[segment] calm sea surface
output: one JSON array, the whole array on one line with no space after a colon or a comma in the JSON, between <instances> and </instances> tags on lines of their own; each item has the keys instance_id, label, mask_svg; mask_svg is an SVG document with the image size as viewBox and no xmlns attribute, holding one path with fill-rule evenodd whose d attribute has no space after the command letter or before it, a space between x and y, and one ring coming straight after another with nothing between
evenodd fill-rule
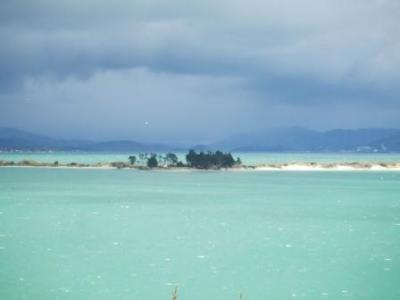
<instances>
[{"instance_id":1,"label":"calm sea surface","mask_svg":"<svg viewBox=\"0 0 400 300\"><path fill-rule=\"evenodd\" d=\"M0 168L0 299L52 300L57 299L92 300L113 299L168 299L175 286L179 287L180 300L220 299L235 300L242 292L245 299L374 299L400 300L400 172L284 172L164 171Z\"/></svg>"}]
</instances>

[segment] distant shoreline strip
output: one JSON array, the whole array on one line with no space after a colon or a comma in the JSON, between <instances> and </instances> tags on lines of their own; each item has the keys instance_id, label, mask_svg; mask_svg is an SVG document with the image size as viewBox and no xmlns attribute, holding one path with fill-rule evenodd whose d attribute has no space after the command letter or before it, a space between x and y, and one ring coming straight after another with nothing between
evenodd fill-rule
<instances>
[{"instance_id":1,"label":"distant shoreline strip","mask_svg":"<svg viewBox=\"0 0 400 300\"><path fill-rule=\"evenodd\" d=\"M246 171L364 171L368 170L375 171L400 171L400 162L376 162L372 163L356 162L326 163L318 163L314 162L306 163L283 163L235 166L231 168L220 168L200 169L188 167L162 166L154 168L150 168L140 165L134 165L124 162L95 163L91 164L79 163L61 163L57 162L51 163L26 160L16 162L12 161L4 161L0 160L0 167L9 167L16 168L20 167L25 168L49 168L72 169L123 169L146 170L184 171L203 170Z\"/></svg>"}]
</instances>

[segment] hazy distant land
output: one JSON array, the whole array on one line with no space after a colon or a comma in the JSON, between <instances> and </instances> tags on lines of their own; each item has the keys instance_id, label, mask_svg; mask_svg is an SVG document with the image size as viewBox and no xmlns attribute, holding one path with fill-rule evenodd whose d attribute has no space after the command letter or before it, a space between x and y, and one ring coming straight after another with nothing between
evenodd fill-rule
<instances>
[{"instance_id":1,"label":"hazy distant land","mask_svg":"<svg viewBox=\"0 0 400 300\"><path fill-rule=\"evenodd\" d=\"M320 132L297 127L271 130L263 133L233 136L225 140L207 145L198 145L190 147L193 157L191 162L187 155L181 162L173 151L186 152L188 148L169 145L155 144L150 145L132 141L114 141L98 142L78 140L67 140L55 139L15 129L5 128L0 128L0 152L7 153L30 151L60 151L71 152L76 151L134 153L142 152L138 157L132 156L116 161L71 161L67 162L55 160L51 162L22 156L17 160L13 160L8 157L0 159L0 167L85 168L120 169L192 170L196 169L215 170L245 170L268 171L280 170L284 171L343 170L400 170L400 162L396 159L390 161L377 159L373 161L355 161L351 160L337 161L290 161L245 163L231 155L231 151L236 153L259 152L293 153L302 151L312 153L371 153L371 155L383 153L400 153L400 130L392 129L335 130L324 132ZM164 157L160 152L168 152ZM214 152L213 149L223 149Z\"/></svg>"},{"instance_id":2,"label":"hazy distant land","mask_svg":"<svg viewBox=\"0 0 400 300\"><path fill-rule=\"evenodd\" d=\"M320 153L329 152L386 153L393 153L400 152L400 129L370 128L353 130L345 129L339 129L322 132L298 127L272 129L260 132L233 135L222 140L204 144L164 144L156 143L152 144L129 140L109 140L105 141L73 140L49 137L12 128L0 128L0 151L91 151L100 152L108 151L131 152L152 152L185 151L191 149L206 151L219 149L232 152L316 152Z\"/></svg>"}]
</instances>

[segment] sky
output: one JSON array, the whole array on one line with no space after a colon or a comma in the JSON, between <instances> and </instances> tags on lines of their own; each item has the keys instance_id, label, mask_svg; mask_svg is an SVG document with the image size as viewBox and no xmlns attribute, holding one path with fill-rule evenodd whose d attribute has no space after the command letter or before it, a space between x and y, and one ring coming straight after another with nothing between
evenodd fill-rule
<instances>
[{"instance_id":1,"label":"sky","mask_svg":"<svg viewBox=\"0 0 400 300\"><path fill-rule=\"evenodd\" d=\"M276 127L301 126L313 129L384 127L400 128L400 1L396 0L228 0L134 0L57 0L1 0L0 16L0 127L12 127L64 138L112 139L130 139L165 142L210 142L238 133L257 132Z\"/></svg>"}]
</instances>

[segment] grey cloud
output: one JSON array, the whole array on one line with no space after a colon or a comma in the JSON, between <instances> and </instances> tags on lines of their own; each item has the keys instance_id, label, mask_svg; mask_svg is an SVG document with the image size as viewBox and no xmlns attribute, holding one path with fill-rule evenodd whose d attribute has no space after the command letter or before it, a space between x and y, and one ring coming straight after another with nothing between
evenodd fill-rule
<instances>
[{"instance_id":1,"label":"grey cloud","mask_svg":"<svg viewBox=\"0 0 400 300\"><path fill-rule=\"evenodd\" d=\"M22 1L4 1L0 15L0 69L0 108L4 111L16 111L19 102L35 89L35 100L54 111L61 99L81 97L80 110L87 111L99 101L97 106L106 110L116 106L124 106L129 95L138 93L136 86L145 85L144 78L157 78L155 86L161 85L163 93L155 94L151 87L141 93L141 100L135 100L136 105L150 101L155 106L160 106L169 101L170 105L186 105L186 109L199 110L206 104L227 107L229 103L241 104L231 111L231 116L241 116L247 129L259 126L284 125L292 122L317 127L337 126L335 120L324 117L309 121L309 111L334 111L337 117L346 119L347 126L385 125L384 115L388 126L399 126L394 113L399 109L400 51L400 3L394 0L346 1L342 0L226 1L115 1L95 0L77 1L26 0ZM339 108L355 109L361 107L370 112L370 117L352 118ZM177 81L187 77L202 87L201 92L192 85L186 87L185 98ZM216 115L214 124L226 128L220 132L239 129L224 116L218 124ZM111 98L111 91L119 95L110 102L96 100L106 93ZM14 120L2 121L6 125L28 125L15 116ZM178 125L195 130L188 119ZM125 75L132 80L132 86L118 84L125 81ZM161 129L168 116L159 114ZM379 122L370 121L374 112L379 113ZM110 84L102 82L106 73ZM236 83L226 87L228 79ZM37 124L32 116L30 126ZM302 112L293 119L294 111ZM85 90L84 86L92 86L91 90ZM139 76L138 70L147 70ZM171 133L178 128L170 128ZM167 89L168 84L175 88ZM174 111L168 113L175 117Z\"/></svg>"},{"instance_id":2,"label":"grey cloud","mask_svg":"<svg viewBox=\"0 0 400 300\"><path fill-rule=\"evenodd\" d=\"M54 135L58 132L65 136L100 139L107 136L160 141L160 137L182 136L180 139L190 139L194 132L196 137L208 141L223 135L246 115L247 120L252 111L245 113L247 104L240 90L241 80L236 78L227 78L207 76L175 75L164 73L155 73L143 68L125 70L97 72L94 76L84 81L71 78L61 81L44 78L25 81L23 90L10 99L6 97L0 98L5 106L4 116L0 123L12 122L22 128L34 128L38 131Z\"/></svg>"},{"instance_id":3,"label":"grey cloud","mask_svg":"<svg viewBox=\"0 0 400 300\"><path fill-rule=\"evenodd\" d=\"M33 72L46 68L56 72L64 72L67 66L74 66L77 74L85 63L90 69L99 68L131 67L142 65L174 72L205 72L209 69L224 72L235 72L247 69L247 76L252 76L252 69L257 67L267 72L278 72L286 74L312 75L317 79L321 77L331 80L339 80L346 76L361 80L371 78L375 81L389 81L398 79L397 68L400 62L398 34L400 27L398 20L399 6L395 1L321 1L317 3L308 0L298 1L250 1L246 5L241 1L186 2L182 1L134 1L116 1L111 4L107 1L29 1L9 2L2 14L2 40L6 40L4 60L11 55L11 63L26 62L33 64Z\"/></svg>"}]
</instances>

